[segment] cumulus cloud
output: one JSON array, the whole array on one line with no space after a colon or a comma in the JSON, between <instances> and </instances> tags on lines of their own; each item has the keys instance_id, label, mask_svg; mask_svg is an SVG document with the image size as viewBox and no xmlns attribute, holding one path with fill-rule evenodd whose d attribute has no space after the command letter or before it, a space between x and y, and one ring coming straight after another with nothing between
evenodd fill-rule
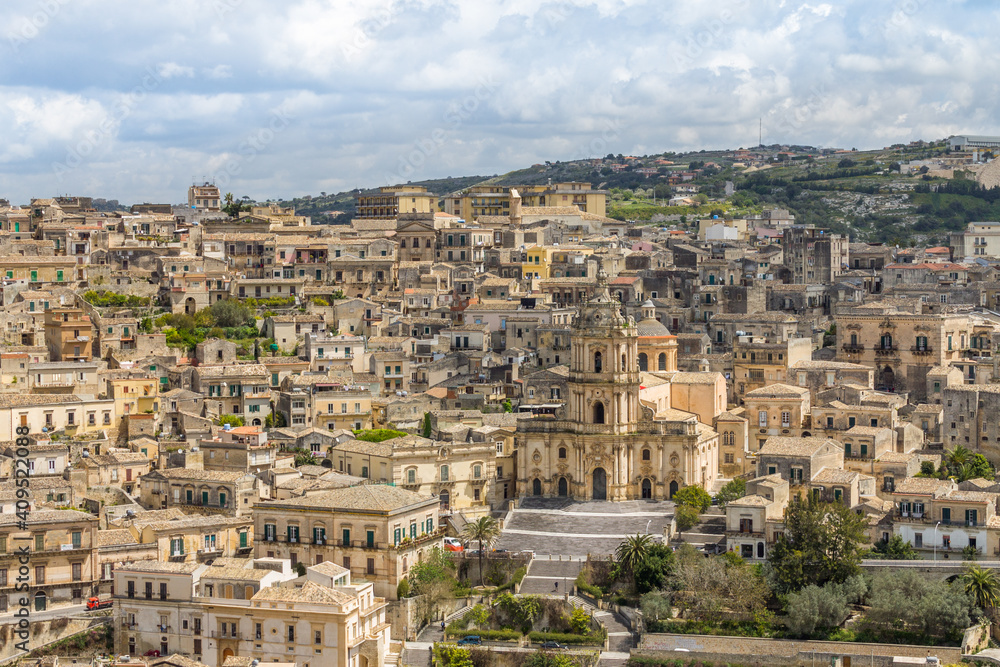
<instances>
[{"instance_id":1,"label":"cumulus cloud","mask_svg":"<svg viewBox=\"0 0 1000 667\"><path fill-rule=\"evenodd\" d=\"M152 5L121 0L60 0L43 16L38 0L11 0L0 13L16 31L0 36L0 128L6 141L0 148L0 195L21 202L58 191L117 198L124 201L181 201L190 178L225 173L234 192L262 199L470 173L492 174L546 160L564 160L605 154L736 147L756 144L759 118L763 120L764 141L862 148L962 132L1000 133L993 109L1000 93L990 78L1000 62L992 44L998 9L958 0L830 3L786 0L486 0L287 0L180 0ZM287 112L287 123L249 154L247 141L270 127L276 110ZM54 176L53 164L75 164Z\"/></svg>"}]
</instances>

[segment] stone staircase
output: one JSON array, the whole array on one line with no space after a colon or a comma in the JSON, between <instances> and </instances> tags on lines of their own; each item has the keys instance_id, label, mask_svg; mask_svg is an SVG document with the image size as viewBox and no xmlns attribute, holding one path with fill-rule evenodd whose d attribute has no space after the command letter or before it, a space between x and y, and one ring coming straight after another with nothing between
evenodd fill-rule
<instances>
[{"instance_id":1,"label":"stone staircase","mask_svg":"<svg viewBox=\"0 0 1000 667\"><path fill-rule=\"evenodd\" d=\"M560 595L573 590L574 583L584 564L583 560L558 560L544 559L536 557L531 562L518 592L524 595Z\"/></svg>"}]
</instances>

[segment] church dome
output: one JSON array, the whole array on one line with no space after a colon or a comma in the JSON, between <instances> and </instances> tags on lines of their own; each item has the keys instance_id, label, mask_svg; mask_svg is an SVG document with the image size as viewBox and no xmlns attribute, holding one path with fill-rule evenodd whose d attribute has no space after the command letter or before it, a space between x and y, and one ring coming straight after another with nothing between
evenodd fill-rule
<instances>
[{"instance_id":1,"label":"church dome","mask_svg":"<svg viewBox=\"0 0 1000 667\"><path fill-rule=\"evenodd\" d=\"M669 336L670 332L666 326L654 318L647 318L637 322L637 331L639 337L646 337Z\"/></svg>"}]
</instances>

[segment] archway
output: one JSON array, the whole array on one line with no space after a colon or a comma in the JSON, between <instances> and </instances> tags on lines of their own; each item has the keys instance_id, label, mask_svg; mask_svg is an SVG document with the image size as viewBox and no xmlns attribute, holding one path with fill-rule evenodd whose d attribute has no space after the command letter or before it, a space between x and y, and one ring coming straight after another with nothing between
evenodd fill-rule
<instances>
[{"instance_id":1,"label":"archway","mask_svg":"<svg viewBox=\"0 0 1000 667\"><path fill-rule=\"evenodd\" d=\"M592 500L607 500L607 476L606 471L602 468L596 468L593 472L593 487Z\"/></svg>"},{"instance_id":2,"label":"archway","mask_svg":"<svg viewBox=\"0 0 1000 667\"><path fill-rule=\"evenodd\" d=\"M192 297L188 297L185 301L185 314L192 315L196 314L197 310L197 305L195 299Z\"/></svg>"},{"instance_id":3,"label":"archway","mask_svg":"<svg viewBox=\"0 0 1000 667\"><path fill-rule=\"evenodd\" d=\"M629 370L627 366L627 359L625 354L621 354L621 365L620 369L622 372L626 372Z\"/></svg>"},{"instance_id":4,"label":"archway","mask_svg":"<svg viewBox=\"0 0 1000 667\"><path fill-rule=\"evenodd\" d=\"M638 356L638 362L639 370L643 372L648 372L648 359L646 353L640 353Z\"/></svg>"},{"instance_id":5,"label":"archway","mask_svg":"<svg viewBox=\"0 0 1000 667\"><path fill-rule=\"evenodd\" d=\"M46 594L42 591L38 591L34 597L34 605L35 611L45 611L47 604Z\"/></svg>"},{"instance_id":6,"label":"archway","mask_svg":"<svg viewBox=\"0 0 1000 667\"><path fill-rule=\"evenodd\" d=\"M450 505L450 493L446 490L442 490L439 494L439 498L440 504L442 509L448 509Z\"/></svg>"},{"instance_id":7,"label":"archway","mask_svg":"<svg viewBox=\"0 0 1000 667\"><path fill-rule=\"evenodd\" d=\"M542 484L540 479L536 478L532 482L532 494L535 496L542 496Z\"/></svg>"},{"instance_id":8,"label":"archway","mask_svg":"<svg viewBox=\"0 0 1000 667\"><path fill-rule=\"evenodd\" d=\"M256 426L261 426L261 420L258 418L254 418L251 423L251 425Z\"/></svg>"},{"instance_id":9,"label":"archway","mask_svg":"<svg viewBox=\"0 0 1000 667\"><path fill-rule=\"evenodd\" d=\"M565 477L560 477L558 484L558 494L560 497L564 497L568 495L568 485L567 481Z\"/></svg>"},{"instance_id":10,"label":"archway","mask_svg":"<svg viewBox=\"0 0 1000 667\"><path fill-rule=\"evenodd\" d=\"M677 481L670 481L669 488L669 498L672 499L679 490L679 486Z\"/></svg>"},{"instance_id":11,"label":"archway","mask_svg":"<svg viewBox=\"0 0 1000 667\"><path fill-rule=\"evenodd\" d=\"M603 370L603 365L602 352L598 351L594 353L594 373L601 373Z\"/></svg>"},{"instance_id":12,"label":"archway","mask_svg":"<svg viewBox=\"0 0 1000 667\"><path fill-rule=\"evenodd\" d=\"M894 391L894 387L895 381L894 376L894 372L890 366L885 366L882 372L882 384L887 391Z\"/></svg>"},{"instance_id":13,"label":"archway","mask_svg":"<svg viewBox=\"0 0 1000 667\"><path fill-rule=\"evenodd\" d=\"M665 353L660 353L658 357L658 370L663 371L667 371L667 358Z\"/></svg>"},{"instance_id":14,"label":"archway","mask_svg":"<svg viewBox=\"0 0 1000 667\"><path fill-rule=\"evenodd\" d=\"M224 662L226 658L232 657L234 656L234 652L231 648L227 648L223 650L222 655L223 660Z\"/></svg>"},{"instance_id":15,"label":"archway","mask_svg":"<svg viewBox=\"0 0 1000 667\"><path fill-rule=\"evenodd\" d=\"M652 499L652 487L651 483L649 479L643 479L641 487L641 495L642 499Z\"/></svg>"},{"instance_id":16,"label":"archway","mask_svg":"<svg viewBox=\"0 0 1000 667\"><path fill-rule=\"evenodd\" d=\"M605 410L603 402L595 402L593 410L593 424L605 424Z\"/></svg>"}]
</instances>

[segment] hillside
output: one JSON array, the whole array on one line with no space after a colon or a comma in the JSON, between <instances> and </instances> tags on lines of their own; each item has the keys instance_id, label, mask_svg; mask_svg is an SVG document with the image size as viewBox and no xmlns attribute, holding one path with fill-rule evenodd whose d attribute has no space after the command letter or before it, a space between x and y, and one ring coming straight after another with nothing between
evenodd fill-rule
<instances>
[{"instance_id":1,"label":"hillside","mask_svg":"<svg viewBox=\"0 0 1000 667\"><path fill-rule=\"evenodd\" d=\"M834 151L805 146L769 146L746 151L720 150L635 156L609 155L604 158L566 162L548 162L494 176L468 176L412 182L442 196L477 184L532 185L550 182L583 181L609 191L608 216L620 219L688 225L701 215L740 216L772 207L789 208L799 222L821 226L850 235L853 240L908 245L935 245L947 243L947 233L961 229L972 220L1000 220L1000 191L982 189L972 180L949 180L899 168L910 161L931 159L949 154L945 142L911 144L869 151ZM313 218L316 223L346 224L355 213L355 191L292 199L281 203ZM667 205L680 182L693 200L684 205Z\"/></svg>"}]
</instances>

